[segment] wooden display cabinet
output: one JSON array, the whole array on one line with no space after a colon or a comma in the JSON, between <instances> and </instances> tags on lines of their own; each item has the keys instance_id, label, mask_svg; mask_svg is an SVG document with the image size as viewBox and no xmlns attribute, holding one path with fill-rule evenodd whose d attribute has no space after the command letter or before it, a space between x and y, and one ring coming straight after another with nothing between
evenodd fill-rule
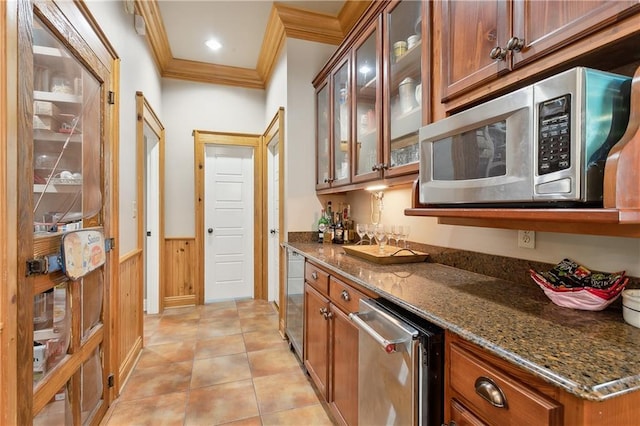
<instances>
[{"instance_id":1,"label":"wooden display cabinet","mask_svg":"<svg viewBox=\"0 0 640 426\"><path fill-rule=\"evenodd\" d=\"M4 394L3 406L15 413L4 419L19 424L97 424L104 415L113 396L110 390L112 379L109 315L109 299L115 253L107 248L106 263L79 278L70 279L64 272L61 242L64 235L74 230L89 229L102 233L107 239L116 231L112 209L114 194L111 134L113 101L112 75L115 67L115 54L83 3L45 0L19 0L8 8L6 20L15 16L15 32L8 36L17 44L16 75L18 90L9 107L18 110L17 140L18 175L16 184L17 198L18 261L15 324L17 335L15 350L17 387ZM16 401L14 407L6 401Z\"/></svg>"},{"instance_id":2,"label":"wooden display cabinet","mask_svg":"<svg viewBox=\"0 0 640 426\"><path fill-rule=\"evenodd\" d=\"M426 121L430 95L428 74L430 37L428 29L430 16L428 3L405 0L373 2L360 21L315 79L316 99L317 193L341 192L363 188L373 181L385 180L389 184L409 183L418 170L418 130ZM332 105L331 112L327 117L324 105Z\"/></svg>"},{"instance_id":3,"label":"wooden display cabinet","mask_svg":"<svg viewBox=\"0 0 640 426\"><path fill-rule=\"evenodd\" d=\"M383 164L385 177L394 177L418 172L419 146L419 128L430 121L424 114L429 113L430 85L430 25L430 8L427 2L397 1L391 3L385 10L383 16L385 32L383 41L384 61L384 105L383 114L385 126L382 140Z\"/></svg>"}]
</instances>

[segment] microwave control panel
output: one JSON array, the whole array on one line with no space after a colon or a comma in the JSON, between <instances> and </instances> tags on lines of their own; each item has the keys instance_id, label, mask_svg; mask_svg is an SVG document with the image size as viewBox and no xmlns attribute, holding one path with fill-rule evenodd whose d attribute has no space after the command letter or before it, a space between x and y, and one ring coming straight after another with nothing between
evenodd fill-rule
<instances>
[{"instance_id":1,"label":"microwave control panel","mask_svg":"<svg viewBox=\"0 0 640 426\"><path fill-rule=\"evenodd\" d=\"M570 132L571 126L571 94L566 95L543 102L539 106L538 137L538 174L542 175L570 168L571 164L570 142L571 138Z\"/></svg>"}]
</instances>

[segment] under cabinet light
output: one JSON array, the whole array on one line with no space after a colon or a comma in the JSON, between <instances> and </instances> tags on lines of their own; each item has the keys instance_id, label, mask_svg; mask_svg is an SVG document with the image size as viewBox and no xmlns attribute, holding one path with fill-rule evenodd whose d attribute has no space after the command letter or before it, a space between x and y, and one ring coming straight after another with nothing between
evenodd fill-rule
<instances>
[{"instance_id":1,"label":"under cabinet light","mask_svg":"<svg viewBox=\"0 0 640 426\"><path fill-rule=\"evenodd\" d=\"M215 51L220 49L222 46L220 42L218 40L214 39L210 39L205 42L206 46Z\"/></svg>"}]
</instances>

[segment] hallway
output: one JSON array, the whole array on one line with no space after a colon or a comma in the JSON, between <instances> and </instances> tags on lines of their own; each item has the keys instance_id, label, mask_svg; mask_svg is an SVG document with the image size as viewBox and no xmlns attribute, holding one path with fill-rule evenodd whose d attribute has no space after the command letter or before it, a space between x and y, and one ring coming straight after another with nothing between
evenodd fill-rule
<instances>
[{"instance_id":1,"label":"hallway","mask_svg":"<svg viewBox=\"0 0 640 426\"><path fill-rule=\"evenodd\" d=\"M333 425L330 418L287 343L277 331L278 317L274 307L267 302L245 299L184 308L166 309L162 315L145 316L145 347L136 366L118 399L114 402L105 416L102 425L112 426L135 425L314 425Z\"/></svg>"}]
</instances>

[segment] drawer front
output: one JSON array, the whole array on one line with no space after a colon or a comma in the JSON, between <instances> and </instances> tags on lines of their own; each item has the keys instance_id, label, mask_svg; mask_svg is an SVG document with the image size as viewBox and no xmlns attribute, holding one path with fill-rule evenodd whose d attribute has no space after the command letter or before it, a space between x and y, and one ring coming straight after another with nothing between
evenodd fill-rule
<instances>
[{"instance_id":1,"label":"drawer front","mask_svg":"<svg viewBox=\"0 0 640 426\"><path fill-rule=\"evenodd\" d=\"M332 303L338 306L346 313L357 312L360 298L365 297L364 295L347 284L331 276L329 284L329 297Z\"/></svg>"},{"instance_id":2,"label":"drawer front","mask_svg":"<svg viewBox=\"0 0 640 426\"><path fill-rule=\"evenodd\" d=\"M560 425L562 421L562 408L560 404L540 394L496 369L455 344L450 344L450 387L465 399L474 413L496 425ZM503 407L498 407L499 400L505 403ZM491 399L494 403L489 402L486 398Z\"/></svg>"},{"instance_id":3,"label":"drawer front","mask_svg":"<svg viewBox=\"0 0 640 426\"><path fill-rule=\"evenodd\" d=\"M321 269L309 262L305 262L305 281L313 287L324 295L328 295L329 291L329 275Z\"/></svg>"}]
</instances>

